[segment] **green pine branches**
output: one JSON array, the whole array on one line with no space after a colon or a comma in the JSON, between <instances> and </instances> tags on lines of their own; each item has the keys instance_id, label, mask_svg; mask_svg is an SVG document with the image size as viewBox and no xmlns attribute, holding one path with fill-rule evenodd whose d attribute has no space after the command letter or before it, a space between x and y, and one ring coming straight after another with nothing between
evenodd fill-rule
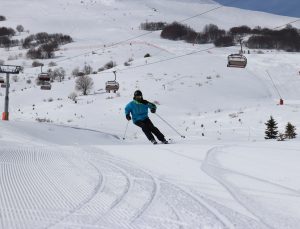
<instances>
[{"instance_id":1,"label":"green pine branches","mask_svg":"<svg viewBox=\"0 0 300 229\"><path fill-rule=\"evenodd\" d=\"M277 123L271 115L270 118L265 124L266 126L265 135L265 139L276 139L279 141L283 141L286 139L291 139L296 138L297 134L296 131L296 127L289 122L287 124L285 128L285 132L283 133L279 133Z\"/></svg>"}]
</instances>

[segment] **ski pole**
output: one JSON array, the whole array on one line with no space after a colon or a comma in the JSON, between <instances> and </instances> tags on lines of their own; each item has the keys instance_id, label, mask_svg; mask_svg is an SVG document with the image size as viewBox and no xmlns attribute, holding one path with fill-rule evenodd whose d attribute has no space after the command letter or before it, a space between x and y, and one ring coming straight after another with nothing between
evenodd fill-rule
<instances>
[{"instance_id":1,"label":"ski pole","mask_svg":"<svg viewBox=\"0 0 300 229\"><path fill-rule=\"evenodd\" d=\"M123 138L123 140L125 140L126 134L128 127L129 121L128 121L126 126Z\"/></svg>"},{"instance_id":2,"label":"ski pole","mask_svg":"<svg viewBox=\"0 0 300 229\"><path fill-rule=\"evenodd\" d=\"M163 121L172 129L179 135L180 135L181 138L185 138L185 136L181 134L172 126L165 120L159 115L156 113L155 114Z\"/></svg>"}]
</instances>

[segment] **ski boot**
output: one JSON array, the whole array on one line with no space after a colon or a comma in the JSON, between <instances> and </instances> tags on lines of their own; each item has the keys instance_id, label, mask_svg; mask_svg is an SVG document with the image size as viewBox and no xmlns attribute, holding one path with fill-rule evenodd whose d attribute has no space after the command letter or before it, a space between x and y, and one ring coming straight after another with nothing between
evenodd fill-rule
<instances>
[{"instance_id":1,"label":"ski boot","mask_svg":"<svg viewBox=\"0 0 300 229\"><path fill-rule=\"evenodd\" d=\"M157 143L158 142L154 139L151 140L152 144L156 145Z\"/></svg>"}]
</instances>

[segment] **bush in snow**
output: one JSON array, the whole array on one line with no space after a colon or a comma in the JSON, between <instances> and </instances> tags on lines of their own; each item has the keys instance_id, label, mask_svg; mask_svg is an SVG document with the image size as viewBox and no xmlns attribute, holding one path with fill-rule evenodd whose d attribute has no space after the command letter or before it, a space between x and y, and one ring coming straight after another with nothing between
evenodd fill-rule
<instances>
[{"instance_id":1,"label":"bush in snow","mask_svg":"<svg viewBox=\"0 0 300 229\"><path fill-rule=\"evenodd\" d=\"M5 21L6 19L6 17L2 15L0 15L0 21Z\"/></svg>"},{"instance_id":2,"label":"bush in snow","mask_svg":"<svg viewBox=\"0 0 300 229\"><path fill-rule=\"evenodd\" d=\"M72 74L73 77L75 77L79 76L79 71L80 73L79 67L77 67L73 69L71 74Z\"/></svg>"},{"instance_id":3,"label":"bush in snow","mask_svg":"<svg viewBox=\"0 0 300 229\"><path fill-rule=\"evenodd\" d=\"M32 67L37 67L44 66L44 64L38 61L33 61L32 63Z\"/></svg>"},{"instance_id":4,"label":"bush in snow","mask_svg":"<svg viewBox=\"0 0 300 229\"><path fill-rule=\"evenodd\" d=\"M104 65L105 70L106 69L110 69L116 66L116 62L112 61L110 61Z\"/></svg>"},{"instance_id":5,"label":"bush in snow","mask_svg":"<svg viewBox=\"0 0 300 229\"><path fill-rule=\"evenodd\" d=\"M284 28L280 30L274 30L265 28L258 31L257 34L252 35L248 40L246 44L249 48L269 49L273 49L289 51L300 51L300 37L299 30L287 24L286 28Z\"/></svg>"},{"instance_id":6,"label":"bush in snow","mask_svg":"<svg viewBox=\"0 0 300 229\"><path fill-rule=\"evenodd\" d=\"M164 29L167 23L165 22L144 22L146 23L141 23L140 28L140 29L150 31L155 31Z\"/></svg>"},{"instance_id":7,"label":"bush in snow","mask_svg":"<svg viewBox=\"0 0 300 229\"><path fill-rule=\"evenodd\" d=\"M104 71L105 70L110 69L116 66L117 65L116 62L112 61L107 62L103 67L102 67L98 69L98 72Z\"/></svg>"},{"instance_id":8,"label":"bush in snow","mask_svg":"<svg viewBox=\"0 0 300 229\"><path fill-rule=\"evenodd\" d=\"M265 135L265 139L276 139L278 135L278 131L277 128L278 130L277 124L273 117L271 115L270 118L265 124L266 126Z\"/></svg>"},{"instance_id":9,"label":"bush in snow","mask_svg":"<svg viewBox=\"0 0 300 229\"><path fill-rule=\"evenodd\" d=\"M224 30L220 30L217 25L211 24L204 26L203 33L206 38L207 38L207 42L214 42L222 37L224 37L226 33L226 31Z\"/></svg>"},{"instance_id":10,"label":"bush in snow","mask_svg":"<svg viewBox=\"0 0 300 229\"><path fill-rule=\"evenodd\" d=\"M296 132L296 127L289 122L288 122L285 128L285 134L286 138L291 139L296 138L297 133Z\"/></svg>"},{"instance_id":11,"label":"bush in snow","mask_svg":"<svg viewBox=\"0 0 300 229\"><path fill-rule=\"evenodd\" d=\"M172 22L174 23L165 26L161 33L161 37L165 39L176 40L186 40L186 38L189 38L188 40L193 40L189 37L193 37L195 38L197 37L197 33L192 29L186 25L181 24L177 22Z\"/></svg>"},{"instance_id":12,"label":"bush in snow","mask_svg":"<svg viewBox=\"0 0 300 229\"><path fill-rule=\"evenodd\" d=\"M214 45L217 47L226 47L233 46L234 44L234 40L233 36L227 35L229 36L223 36L218 38L214 41Z\"/></svg>"},{"instance_id":13,"label":"bush in snow","mask_svg":"<svg viewBox=\"0 0 300 229\"><path fill-rule=\"evenodd\" d=\"M124 66L131 66L131 63L126 61L125 63L124 61Z\"/></svg>"},{"instance_id":14,"label":"bush in snow","mask_svg":"<svg viewBox=\"0 0 300 229\"><path fill-rule=\"evenodd\" d=\"M85 76L80 76L76 79L75 84L75 89L82 92L84 94L82 95L87 95L87 94L93 87L93 81L91 77L87 76L83 75Z\"/></svg>"},{"instance_id":15,"label":"bush in snow","mask_svg":"<svg viewBox=\"0 0 300 229\"><path fill-rule=\"evenodd\" d=\"M37 47L43 44L56 43L58 44L56 45L63 45L72 42L73 40L70 36L61 34L49 34L45 32L41 32L33 35L30 35L23 40L23 42L22 47L27 49L28 48L32 48Z\"/></svg>"},{"instance_id":16,"label":"bush in snow","mask_svg":"<svg viewBox=\"0 0 300 229\"><path fill-rule=\"evenodd\" d=\"M86 75L88 75L92 73L93 72L93 68L89 65L85 65L83 69L83 73Z\"/></svg>"},{"instance_id":17,"label":"bush in snow","mask_svg":"<svg viewBox=\"0 0 300 229\"><path fill-rule=\"evenodd\" d=\"M24 32L24 27L21 25L17 25L16 29L19 33Z\"/></svg>"},{"instance_id":18,"label":"bush in snow","mask_svg":"<svg viewBox=\"0 0 300 229\"><path fill-rule=\"evenodd\" d=\"M58 50L58 43L54 41L52 41L45 44L43 44L38 48L33 48L29 49L26 55L28 58L35 59L47 59L52 58L55 56L54 52Z\"/></svg>"},{"instance_id":19,"label":"bush in snow","mask_svg":"<svg viewBox=\"0 0 300 229\"><path fill-rule=\"evenodd\" d=\"M76 101L77 95L77 93L75 92L71 92L73 93L69 93L71 94L67 97L73 101Z\"/></svg>"},{"instance_id":20,"label":"bush in snow","mask_svg":"<svg viewBox=\"0 0 300 229\"><path fill-rule=\"evenodd\" d=\"M277 136L277 141L285 141L286 137L286 135L282 133L279 133L278 138Z\"/></svg>"},{"instance_id":21,"label":"bush in snow","mask_svg":"<svg viewBox=\"0 0 300 229\"><path fill-rule=\"evenodd\" d=\"M45 118L36 118L36 121L41 122L45 122L49 123L54 122L52 120Z\"/></svg>"},{"instance_id":22,"label":"bush in snow","mask_svg":"<svg viewBox=\"0 0 300 229\"><path fill-rule=\"evenodd\" d=\"M147 58L152 56L148 53L144 55L144 58Z\"/></svg>"},{"instance_id":23,"label":"bush in snow","mask_svg":"<svg viewBox=\"0 0 300 229\"><path fill-rule=\"evenodd\" d=\"M18 82L19 78L18 79L18 75L13 75L12 78L13 83L14 82Z\"/></svg>"},{"instance_id":24,"label":"bush in snow","mask_svg":"<svg viewBox=\"0 0 300 229\"><path fill-rule=\"evenodd\" d=\"M53 67L58 65L54 62L52 60L48 65L49 67Z\"/></svg>"},{"instance_id":25,"label":"bush in snow","mask_svg":"<svg viewBox=\"0 0 300 229\"><path fill-rule=\"evenodd\" d=\"M65 71L62 67L58 67L60 68L57 68L53 70L53 75L54 79L59 80L57 81L62 82L64 80L66 72Z\"/></svg>"},{"instance_id":26,"label":"bush in snow","mask_svg":"<svg viewBox=\"0 0 300 229\"><path fill-rule=\"evenodd\" d=\"M10 37L15 35L15 33L16 33L14 29L5 27L0 27L0 36L3 37L1 36L6 36Z\"/></svg>"},{"instance_id":27,"label":"bush in snow","mask_svg":"<svg viewBox=\"0 0 300 229\"><path fill-rule=\"evenodd\" d=\"M251 34L252 32L251 28L245 25L237 27L232 27L229 31L230 34L234 36L244 36L248 34Z\"/></svg>"},{"instance_id":28,"label":"bush in snow","mask_svg":"<svg viewBox=\"0 0 300 229\"><path fill-rule=\"evenodd\" d=\"M133 61L133 58L129 58L125 63L124 61L124 65L127 66L131 66L131 62Z\"/></svg>"}]
</instances>

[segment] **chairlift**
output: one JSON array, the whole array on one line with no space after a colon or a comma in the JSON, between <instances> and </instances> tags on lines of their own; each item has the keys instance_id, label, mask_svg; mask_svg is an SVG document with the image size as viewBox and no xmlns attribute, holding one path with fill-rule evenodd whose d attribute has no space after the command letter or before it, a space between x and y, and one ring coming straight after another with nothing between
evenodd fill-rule
<instances>
[{"instance_id":1,"label":"chairlift","mask_svg":"<svg viewBox=\"0 0 300 229\"><path fill-rule=\"evenodd\" d=\"M247 63L247 59L244 55L240 54L232 54L228 56L228 62L227 67L244 68L246 67Z\"/></svg>"},{"instance_id":2,"label":"chairlift","mask_svg":"<svg viewBox=\"0 0 300 229\"><path fill-rule=\"evenodd\" d=\"M40 73L38 76L38 80L43 82L46 81L50 81L50 77L48 73Z\"/></svg>"},{"instance_id":3,"label":"chairlift","mask_svg":"<svg viewBox=\"0 0 300 229\"><path fill-rule=\"evenodd\" d=\"M247 58L242 54L244 53L243 48L242 38L239 39L240 45L240 50L238 54L232 54L228 56L228 62L227 67L241 68L245 68L247 64Z\"/></svg>"},{"instance_id":4,"label":"chairlift","mask_svg":"<svg viewBox=\"0 0 300 229\"><path fill-rule=\"evenodd\" d=\"M45 82L41 85L40 89L43 90L51 90L51 84L49 82Z\"/></svg>"},{"instance_id":5,"label":"chairlift","mask_svg":"<svg viewBox=\"0 0 300 229\"><path fill-rule=\"evenodd\" d=\"M113 71L114 75L115 75L115 79L111 81L107 81L105 85L106 92L109 93L111 92L109 91L113 91L115 94L119 89L119 84L116 80L116 71Z\"/></svg>"},{"instance_id":6,"label":"chairlift","mask_svg":"<svg viewBox=\"0 0 300 229\"><path fill-rule=\"evenodd\" d=\"M117 90L118 92L119 87L119 83L115 81L107 81L106 84L106 92L109 93L111 92L109 91L113 91L115 94Z\"/></svg>"}]
</instances>

